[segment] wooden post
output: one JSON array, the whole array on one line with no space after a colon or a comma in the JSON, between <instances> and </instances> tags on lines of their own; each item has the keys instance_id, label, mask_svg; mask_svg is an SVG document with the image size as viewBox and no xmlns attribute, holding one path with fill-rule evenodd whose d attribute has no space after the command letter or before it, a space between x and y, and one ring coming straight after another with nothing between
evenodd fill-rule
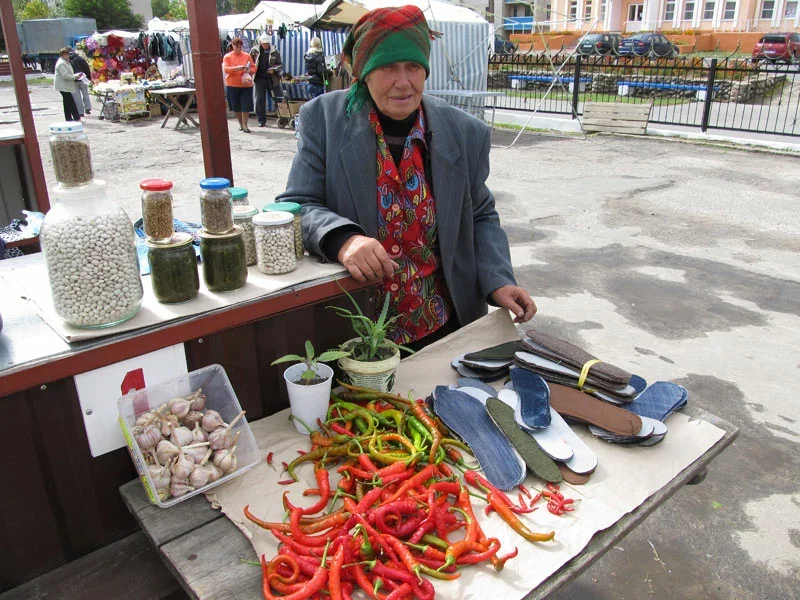
<instances>
[{"instance_id":1,"label":"wooden post","mask_svg":"<svg viewBox=\"0 0 800 600\"><path fill-rule=\"evenodd\" d=\"M224 83L222 71L216 7L214 0L188 0L187 4L192 50L191 54L193 62L205 173L207 177L225 177L233 183L233 178ZM12 0L0 0L8 3Z\"/></svg>"},{"instance_id":2,"label":"wooden post","mask_svg":"<svg viewBox=\"0 0 800 600\"><path fill-rule=\"evenodd\" d=\"M23 143L25 152L30 170L36 197L36 207L30 207L46 214L50 208L49 199L35 126L32 113L30 100L21 52L21 48L16 27L16 23L13 11L12 0L0 0L0 21L6 45L24 139Z\"/></svg>"}]
</instances>

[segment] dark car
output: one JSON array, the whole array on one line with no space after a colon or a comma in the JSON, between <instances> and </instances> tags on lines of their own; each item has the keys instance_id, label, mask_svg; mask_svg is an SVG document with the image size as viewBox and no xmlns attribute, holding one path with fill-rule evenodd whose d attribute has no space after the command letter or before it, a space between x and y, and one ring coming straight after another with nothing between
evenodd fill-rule
<instances>
[{"instance_id":1,"label":"dark car","mask_svg":"<svg viewBox=\"0 0 800 600\"><path fill-rule=\"evenodd\" d=\"M577 48L577 52L584 56L596 55L617 54L620 41L622 40L622 36L617 33L593 33L585 35Z\"/></svg>"},{"instance_id":2,"label":"dark car","mask_svg":"<svg viewBox=\"0 0 800 600\"><path fill-rule=\"evenodd\" d=\"M500 54L513 54L516 50L515 46L511 41L507 40L498 34L495 34L494 43L494 49L495 53Z\"/></svg>"},{"instance_id":3,"label":"dark car","mask_svg":"<svg viewBox=\"0 0 800 600\"><path fill-rule=\"evenodd\" d=\"M667 58L678 56L679 52L678 48L669 41L664 35L656 33L641 33L623 39L619 44L618 54L622 56L643 56Z\"/></svg>"},{"instance_id":4,"label":"dark car","mask_svg":"<svg viewBox=\"0 0 800 600\"><path fill-rule=\"evenodd\" d=\"M765 60L773 62L784 61L788 63L800 61L800 33L779 33L775 34L767 34L761 37L755 45L752 54L752 60Z\"/></svg>"}]
</instances>

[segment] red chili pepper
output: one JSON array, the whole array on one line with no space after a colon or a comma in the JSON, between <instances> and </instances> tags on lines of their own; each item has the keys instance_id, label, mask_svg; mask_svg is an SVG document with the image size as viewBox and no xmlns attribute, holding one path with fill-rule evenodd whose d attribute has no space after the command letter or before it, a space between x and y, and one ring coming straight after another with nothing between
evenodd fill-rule
<instances>
[{"instance_id":1,"label":"red chili pepper","mask_svg":"<svg viewBox=\"0 0 800 600\"><path fill-rule=\"evenodd\" d=\"M330 593L331 600L342 600L342 591L341 587L342 583L342 568L344 561L344 546L340 544L334 555L329 568L330 572L328 578L328 590Z\"/></svg>"},{"instance_id":2,"label":"red chili pepper","mask_svg":"<svg viewBox=\"0 0 800 600\"><path fill-rule=\"evenodd\" d=\"M356 563L347 568L354 576L356 582L367 595L374 600L376 600L378 597L374 591L374 587L367 577L361 564Z\"/></svg>"},{"instance_id":3,"label":"red chili pepper","mask_svg":"<svg viewBox=\"0 0 800 600\"><path fill-rule=\"evenodd\" d=\"M266 462L270 465L274 464L273 463L274 452L269 452L266 457Z\"/></svg>"},{"instance_id":4,"label":"red chili pepper","mask_svg":"<svg viewBox=\"0 0 800 600\"><path fill-rule=\"evenodd\" d=\"M366 471L371 473L375 473L379 471L379 469L373 462L369 456L365 452L358 455L358 460L362 468Z\"/></svg>"},{"instance_id":5,"label":"red chili pepper","mask_svg":"<svg viewBox=\"0 0 800 600\"><path fill-rule=\"evenodd\" d=\"M350 437L356 437L355 434L339 424L334 422L329 425L332 430L341 435L344 435Z\"/></svg>"},{"instance_id":6,"label":"red chili pepper","mask_svg":"<svg viewBox=\"0 0 800 600\"><path fill-rule=\"evenodd\" d=\"M293 479L287 479L285 480L281 480L277 482L280 485L287 485L292 484L297 482Z\"/></svg>"},{"instance_id":7,"label":"red chili pepper","mask_svg":"<svg viewBox=\"0 0 800 600\"><path fill-rule=\"evenodd\" d=\"M398 490L389 497L386 501L392 501L397 499L404 495L411 489L415 488L435 476L437 469L436 465L430 464L424 468L412 477L404 482L398 489Z\"/></svg>"},{"instance_id":8,"label":"red chili pepper","mask_svg":"<svg viewBox=\"0 0 800 600\"><path fill-rule=\"evenodd\" d=\"M493 489L487 492L487 498L493 507L508 525L523 537L529 541L534 542L540 542L549 541L553 539L555 535L553 531L546 533L535 533L525 526L513 512L504 499L498 497Z\"/></svg>"},{"instance_id":9,"label":"red chili pepper","mask_svg":"<svg viewBox=\"0 0 800 600\"><path fill-rule=\"evenodd\" d=\"M286 462L284 461L281 463L284 471L288 471L289 467L289 464Z\"/></svg>"},{"instance_id":10,"label":"red chili pepper","mask_svg":"<svg viewBox=\"0 0 800 600\"><path fill-rule=\"evenodd\" d=\"M329 474L327 470L328 469L320 468L315 471L315 475L320 494L320 498L316 503L309 507L300 509L302 515L309 515L314 514L324 509L327 505L329 498L330 491ZM283 495L284 505L289 508L287 496L288 492Z\"/></svg>"},{"instance_id":11,"label":"red chili pepper","mask_svg":"<svg viewBox=\"0 0 800 600\"><path fill-rule=\"evenodd\" d=\"M530 492L523 484L519 484L518 488L529 500L532 496Z\"/></svg>"},{"instance_id":12,"label":"red chili pepper","mask_svg":"<svg viewBox=\"0 0 800 600\"><path fill-rule=\"evenodd\" d=\"M303 456L308 453L307 452L302 450L297 450L297 453L301 456Z\"/></svg>"},{"instance_id":13,"label":"red chili pepper","mask_svg":"<svg viewBox=\"0 0 800 600\"><path fill-rule=\"evenodd\" d=\"M300 590L286 596L274 596L271 592L269 581L266 581L263 590L265 600L304 600L315 594L324 588L328 580L329 570L320 568L313 576Z\"/></svg>"}]
</instances>

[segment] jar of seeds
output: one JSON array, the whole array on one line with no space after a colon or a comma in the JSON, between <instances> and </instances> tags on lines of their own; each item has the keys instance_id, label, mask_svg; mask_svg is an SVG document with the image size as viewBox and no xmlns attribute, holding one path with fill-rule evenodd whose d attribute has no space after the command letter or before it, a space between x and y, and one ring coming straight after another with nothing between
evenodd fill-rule
<instances>
[{"instance_id":1,"label":"jar of seeds","mask_svg":"<svg viewBox=\"0 0 800 600\"><path fill-rule=\"evenodd\" d=\"M49 125L50 136L49 142L56 179L63 187L69 187L88 184L93 179L94 175L89 142L82 123L78 122L66 122Z\"/></svg>"},{"instance_id":2,"label":"jar of seeds","mask_svg":"<svg viewBox=\"0 0 800 600\"><path fill-rule=\"evenodd\" d=\"M291 213L280 211L270 211L258 214L253 219L257 261L257 266L260 272L267 274L281 274L289 272L296 268L296 264L294 218Z\"/></svg>"},{"instance_id":3,"label":"jar of seeds","mask_svg":"<svg viewBox=\"0 0 800 600\"><path fill-rule=\"evenodd\" d=\"M94 180L89 185L74 187L56 186L51 192L52 207L44 219L40 234L41 245L56 314L70 325L83 328L101 328L118 324L131 318L139 311L143 293L132 222L118 204L106 196L106 182Z\"/></svg>"},{"instance_id":4,"label":"jar of seeds","mask_svg":"<svg viewBox=\"0 0 800 600\"><path fill-rule=\"evenodd\" d=\"M201 219L203 228L206 232L214 234L224 234L230 232L234 226L232 216L232 198L229 190L230 182L227 178L204 178L200 183L201 190Z\"/></svg>"},{"instance_id":5,"label":"jar of seeds","mask_svg":"<svg viewBox=\"0 0 800 600\"><path fill-rule=\"evenodd\" d=\"M171 190L173 186L172 182L162 179L148 179L140 182L140 187L143 191L141 199L144 231L149 241L158 244L170 243L174 232L173 223L173 210Z\"/></svg>"},{"instance_id":6,"label":"jar of seeds","mask_svg":"<svg viewBox=\"0 0 800 600\"><path fill-rule=\"evenodd\" d=\"M246 188L238 187L230 187L229 190L231 194L232 200L234 206L239 205L249 205L248 196L248 191Z\"/></svg>"},{"instance_id":7,"label":"jar of seeds","mask_svg":"<svg viewBox=\"0 0 800 600\"><path fill-rule=\"evenodd\" d=\"M301 205L294 202L277 202L265 205L262 209L264 212L273 211L282 211L291 213L293 216L294 238L296 257L299 259L304 256L304 248L302 235L301 214Z\"/></svg>"},{"instance_id":8,"label":"jar of seeds","mask_svg":"<svg viewBox=\"0 0 800 600\"><path fill-rule=\"evenodd\" d=\"M233 205L233 217L235 225L243 228L243 238L245 247L246 263L248 266L255 265L257 261L256 256L253 219L258 213L258 209L249 205Z\"/></svg>"},{"instance_id":9,"label":"jar of seeds","mask_svg":"<svg viewBox=\"0 0 800 600\"><path fill-rule=\"evenodd\" d=\"M209 291L220 292L235 290L244 286L247 279L247 271L243 231L240 227L234 227L233 231L225 234L213 234L203 230L199 231L201 252L203 263L203 274L205 283Z\"/></svg>"},{"instance_id":10,"label":"jar of seeds","mask_svg":"<svg viewBox=\"0 0 800 600\"><path fill-rule=\"evenodd\" d=\"M193 299L198 295L199 281L197 258L193 244L192 234L177 231L166 244L158 244L152 241L147 241L152 289L157 300L161 303L169 304L186 302Z\"/></svg>"}]
</instances>

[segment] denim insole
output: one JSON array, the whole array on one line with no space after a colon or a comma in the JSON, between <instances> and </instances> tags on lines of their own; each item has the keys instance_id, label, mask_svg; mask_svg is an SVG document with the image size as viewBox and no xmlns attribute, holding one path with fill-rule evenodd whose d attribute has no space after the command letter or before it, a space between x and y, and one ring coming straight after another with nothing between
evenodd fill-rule
<instances>
[{"instance_id":1,"label":"denim insole","mask_svg":"<svg viewBox=\"0 0 800 600\"><path fill-rule=\"evenodd\" d=\"M510 442L493 421L480 401L465 393L455 390L442 390L436 395L435 412L449 428L457 434L470 446L486 477L492 484L503 490L509 490L523 481L526 474L526 466Z\"/></svg>"},{"instance_id":2,"label":"denim insole","mask_svg":"<svg viewBox=\"0 0 800 600\"><path fill-rule=\"evenodd\" d=\"M528 428L541 429L547 427L550 423L550 390L544 379L537 374L525 369L515 369L510 372L514 387L519 397L520 414L523 422Z\"/></svg>"},{"instance_id":3,"label":"denim insole","mask_svg":"<svg viewBox=\"0 0 800 600\"><path fill-rule=\"evenodd\" d=\"M663 421L671 413L684 407L687 403L688 393L686 389L681 386L671 382L657 381L640 393L632 402L625 406L626 409L638 415Z\"/></svg>"}]
</instances>

